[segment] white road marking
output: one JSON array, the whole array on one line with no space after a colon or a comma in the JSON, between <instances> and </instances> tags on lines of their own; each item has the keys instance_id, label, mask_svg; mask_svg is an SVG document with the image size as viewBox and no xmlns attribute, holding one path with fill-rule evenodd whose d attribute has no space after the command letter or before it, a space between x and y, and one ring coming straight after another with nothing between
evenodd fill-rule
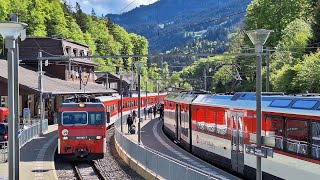
<instances>
[{"instance_id":1,"label":"white road marking","mask_svg":"<svg viewBox=\"0 0 320 180\"><path fill-rule=\"evenodd\" d=\"M46 152L48 148L52 143L52 142L56 140L58 135L57 134L55 135L45 144L43 146L40 150L37 156L36 161L35 167L36 171L34 179L37 180L42 180L44 179L43 174L44 167L43 166L43 162L45 155Z\"/></svg>"}]
</instances>

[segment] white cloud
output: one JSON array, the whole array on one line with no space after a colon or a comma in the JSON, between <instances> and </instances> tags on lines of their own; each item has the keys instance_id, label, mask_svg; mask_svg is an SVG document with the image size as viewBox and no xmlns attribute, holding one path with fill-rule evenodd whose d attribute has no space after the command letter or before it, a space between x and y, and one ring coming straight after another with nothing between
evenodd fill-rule
<instances>
[{"instance_id":1,"label":"white cloud","mask_svg":"<svg viewBox=\"0 0 320 180\"><path fill-rule=\"evenodd\" d=\"M92 9L93 8L98 16L101 16L101 14L105 14L104 15L112 13L116 14L126 12L132 9L141 5L147 5L155 2L159 0L134 0L136 1L130 0L69 0L73 8L74 7L77 1L80 5L82 10L86 13L90 14ZM130 4L132 2L134 3Z\"/></svg>"}]
</instances>

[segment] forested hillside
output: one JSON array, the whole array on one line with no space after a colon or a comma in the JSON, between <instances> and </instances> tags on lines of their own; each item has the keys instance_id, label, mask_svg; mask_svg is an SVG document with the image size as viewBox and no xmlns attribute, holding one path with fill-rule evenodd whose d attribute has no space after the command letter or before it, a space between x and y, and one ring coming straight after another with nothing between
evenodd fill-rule
<instances>
[{"instance_id":1,"label":"forested hillside","mask_svg":"<svg viewBox=\"0 0 320 180\"><path fill-rule=\"evenodd\" d=\"M229 46L228 42L230 39L229 34L236 32L237 28L243 20L247 6L252 0L166 0L162 0L153 4L139 7L126 13L119 15L109 14L108 17L125 28L129 31L145 36L149 41L149 49L151 53L166 53L170 54L189 53L222 53L228 50ZM164 58L164 62L168 62L170 70L180 71L182 67L193 63L194 59L190 58L181 57L177 58Z\"/></svg>"},{"instance_id":2,"label":"forested hillside","mask_svg":"<svg viewBox=\"0 0 320 180\"><path fill-rule=\"evenodd\" d=\"M80 5L77 2L75 9L72 9L65 0L1 0L0 5L0 20L10 20L10 14L14 12L19 14L19 21L28 24L27 31L27 35L36 36L45 36L70 39L88 45L93 55L117 55L148 54L148 40L142 36L128 32L120 26L116 25L108 19L101 18L96 16L94 10L92 10L92 14L88 15L82 12ZM92 59L100 64L99 65L98 70L113 72L115 72L115 66L119 66L124 72L128 73L130 72L133 59L131 58L123 58L113 59ZM147 79L148 75L150 80L160 77L158 70L154 65L150 64L149 73L147 73L147 69L143 69L143 78ZM147 58L136 58L135 60L147 61ZM150 83L149 89L152 89L152 83Z\"/></svg>"},{"instance_id":3,"label":"forested hillside","mask_svg":"<svg viewBox=\"0 0 320 180\"><path fill-rule=\"evenodd\" d=\"M248 6L245 20L243 32L233 34L230 43L230 49L227 53L242 53L253 52L253 46L245 32L254 29L270 29L274 31L270 36L265 45L269 50L270 60L270 76L271 90L289 93L305 93L307 92L320 93L320 78L319 74L320 60L320 53L318 50L320 41L320 16L320 4L319 0L282 0L281 3L276 3L272 0L265 0L263 1L255 0ZM255 66L256 57L224 57L204 58L183 69L176 77L177 80L176 85L185 82L189 82L195 87L199 89L204 89L204 70L207 69L207 76L208 90L215 92L238 91L255 91ZM266 66L266 56L263 56L263 90L265 90ZM194 83L193 79L197 79Z\"/></svg>"},{"instance_id":4,"label":"forested hillside","mask_svg":"<svg viewBox=\"0 0 320 180\"><path fill-rule=\"evenodd\" d=\"M227 41L228 37L227 36L232 30L244 18L246 7L252 0L167 0L161 0L153 4L139 7L126 13L120 15L110 14L106 15L109 17L116 23L126 28L129 32L133 32L145 36L150 42L150 48L151 52L165 52L174 48L182 48L188 43L192 43L199 42L203 40L218 41L212 49L216 49L216 51L222 52L226 49L223 41Z\"/></svg>"}]
</instances>

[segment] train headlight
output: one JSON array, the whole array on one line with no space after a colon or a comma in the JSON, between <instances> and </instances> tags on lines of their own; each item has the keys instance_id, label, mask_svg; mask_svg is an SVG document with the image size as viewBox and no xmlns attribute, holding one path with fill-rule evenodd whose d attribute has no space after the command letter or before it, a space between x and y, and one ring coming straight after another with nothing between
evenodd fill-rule
<instances>
[{"instance_id":1,"label":"train headlight","mask_svg":"<svg viewBox=\"0 0 320 180\"><path fill-rule=\"evenodd\" d=\"M97 141L98 140L102 139L102 136L96 136Z\"/></svg>"},{"instance_id":2,"label":"train headlight","mask_svg":"<svg viewBox=\"0 0 320 180\"><path fill-rule=\"evenodd\" d=\"M62 139L63 140L68 140L68 137L67 136L63 136Z\"/></svg>"}]
</instances>

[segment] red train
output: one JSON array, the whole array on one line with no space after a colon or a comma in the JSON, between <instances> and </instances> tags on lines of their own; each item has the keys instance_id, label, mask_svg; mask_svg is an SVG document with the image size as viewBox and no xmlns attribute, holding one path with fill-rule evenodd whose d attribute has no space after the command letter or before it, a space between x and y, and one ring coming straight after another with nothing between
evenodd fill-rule
<instances>
[{"instance_id":1,"label":"red train","mask_svg":"<svg viewBox=\"0 0 320 180\"><path fill-rule=\"evenodd\" d=\"M106 106L107 112L110 112L110 123L108 123L108 126L113 124L118 118L121 109L120 108L120 96L118 95L116 96L101 96L96 98ZM128 97L124 97L123 100L123 113L126 114L130 113L131 109L133 110L137 110L138 108L138 96L139 95L135 94L131 97L133 98ZM167 94L165 93L161 93L160 92L159 97L157 93L148 93L147 96L147 106L152 106L158 103L158 97L160 103L163 103L164 99ZM145 107L146 103L146 98L145 94L141 94L141 110Z\"/></svg>"},{"instance_id":2,"label":"red train","mask_svg":"<svg viewBox=\"0 0 320 180\"><path fill-rule=\"evenodd\" d=\"M58 110L59 115L58 116L58 154L62 156L62 158L72 160L90 160L99 159L103 158L106 151L106 123L109 122L109 117L106 113L106 109L104 105L100 102L71 102L67 103L63 103Z\"/></svg>"},{"instance_id":3,"label":"red train","mask_svg":"<svg viewBox=\"0 0 320 180\"><path fill-rule=\"evenodd\" d=\"M182 94L169 94L165 99L165 104L164 131L182 145L185 149L211 163L231 170L240 174L249 179L255 179L256 157L245 152L246 147L256 142L256 136L255 93L237 93L234 95L219 95L191 94L186 93ZM320 175L320 97L288 96L280 95L262 96L262 133L264 146L273 149L273 157L262 158L263 179L319 179Z\"/></svg>"},{"instance_id":4,"label":"red train","mask_svg":"<svg viewBox=\"0 0 320 180\"><path fill-rule=\"evenodd\" d=\"M68 99L65 104L64 102L58 110L58 154L62 156L64 159L75 160L94 160L103 158L106 151L106 129L114 123L119 118L120 108L120 96L101 96L92 99L88 98L74 98ZM159 102L163 102L164 98L167 94L162 94L148 93L147 102L145 96L141 95L141 108L145 107L146 101L149 107L157 103L159 97ZM130 113L130 110L137 110L138 106L138 96L134 94L132 98L126 97L123 98L123 113L125 114Z\"/></svg>"}]
</instances>

